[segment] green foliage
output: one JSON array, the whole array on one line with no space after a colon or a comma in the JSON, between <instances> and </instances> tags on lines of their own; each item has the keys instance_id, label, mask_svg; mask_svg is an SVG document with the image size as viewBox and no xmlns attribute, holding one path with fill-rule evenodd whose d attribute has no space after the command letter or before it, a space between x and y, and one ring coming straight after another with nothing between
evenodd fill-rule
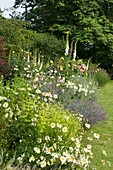
<instances>
[{"instance_id":1,"label":"green foliage","mask_svg":"<svg viewBox=\"0 0 113 170\"><path fill-rule=\"evenodd\" d=\"M100 87L106 84L110 81L110 76L105 69L103 69L98 65L100 64L94 64L90 63L89 68L89 72L94 79L98 82L98 86Z\"/></svg>"},{"instance_id":2,"label":"green foliage","mask_svg":"<svg viewBox=\"0 0 113 170\"><path fill-rule=\"evenodd\" d=\"M36 45L37 43L37 50L42 53L40 54L43 55L46 61L48 61L50 59L59 58L60 55L61 57L64 53L65 49L65 42L56 38L55 36L49 34L43 33L38 33L37 36Z\"/></svg>"},{"instance_id":3,"label":"green foliage","mask_svg":"<svg viewBox=\"0 0 113 170\"><path fill-rule=\"evenodd\" d=\"M107 72L103 69L100 68L94 72L93 75L95 79L98 83L99 87L100 87L106 84L110 81L110 77Z\"/></svg>"},{"instance_id":4,"label":"green foliage","mask_svg":"<svg viewBox=\"0 0 113 170\"><path fill-rule=\"evenodd\" d=\"M113 6L113 1L111 0L106 1L102 0L98 0L98 1L93 0L89 2L89 0L80 1L78 0L68 0L49 1L43 0L45 1L39 0L36 4L35 1L32 3L29 1L25 2L24 0L20 1L19 0L15 0L15 7L18 7L17 8L22 5L22 6L27 8L29 6L31 9L27 9L27 13L23 13L23 16L29 21L30 21L33 26L33 28L39 32L52 32L52 34L59 36L57 37L62 37L67 32L65 31L70 31L71 35L70 36L70 41L78 39L77 50L77 55L81 58L88 58L92 57L94 62L97 63L97 62L102 63L103 68L104 67L108 67L109 63L111 65L113 61L113 55L112 57L113 49L113 35L112 37L113 31L113 16L112 12Z\"/></svg>"},{"instance_id":5,"label":"green foliage","mask_svg":"<svg viewBox=\"0 0 113 170\"><path fill-rule=\"evenodd\" d=\"M28 55L31 59L32 60L38 60L38 56L40 55L43 56L45 61L47 61L51 58L53 59L64 54L65 46L64 41L58 39L54 36L49 34L44 33L37 33L26 28L30 27L29 26L29 23L24 21L20 21L15 19L0 19L0 35L4 36L5 38L5 46L6 56L8 56L10 61L19 60L20 60L24 58L27 62Z\"/></svg>"},{"instance_id":6,"label":"green foliage","mask_svg":"<svg viewBox=\"0 0 113 170\"><path fill-rule=\"evenodd\" d=\"M13 160L13 165L22 165L20 164L26 165L26 164L31 166L35 165L42 168L47 166L52 167L58 166L63 168L64 164L69 165L69 167L73 166L72 161L74 161L74 155L76 155L76 159L82 161L82 158L85 153L80 147L78 153L78 146L81 142L81 136L79 140L79 136L83 133L82 125L79 121L78 115L74 115L69 112L64 110L62 106L47 104L49 103L40 102L37 96L33 94L33 90L28 81L21 77L19 78L16 77L12 85L8 84L1 90L0 97L1 111L0 113L2 118L2 122L4 125L2 129L0 129L1 135L0 146L3 152L3 161L1 165L2 170L3 165L7 164L9 160ZM73 164L75 167L80 166L84 166L83 164L79 165L79 161ZM68 162L68 157L73 160ZM46 163L45 165L42 165L42 161ZM65 158L65 160L62 159Z\"/></svg>"}]
</instances>

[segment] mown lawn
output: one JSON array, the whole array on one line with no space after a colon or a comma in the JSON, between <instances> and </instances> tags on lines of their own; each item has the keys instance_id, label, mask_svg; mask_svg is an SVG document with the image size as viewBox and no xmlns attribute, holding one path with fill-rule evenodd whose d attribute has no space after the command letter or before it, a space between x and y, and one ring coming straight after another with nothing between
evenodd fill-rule
<instances>
[{"instance_id":1,"label":"mown lawn","mask_svg":"<svg viewBox=\"0 0 113 170\"><path fill-rule=\"evenodd\" d=\"M101 88L100 87L98 98L99 103L105 108L105 110L108 114L107 113L108 117L107 124L99 124L95 126L90 129L87 135L91 136L93 131L93 133L95 132L101 135L99 140L94 140L89 143L91 143L93 147L92 149L93 153L93 157L94 157L91 162L91 170L113 170L113 81L110 81L108 84ZM106 157L103 153L103 151L106 151Z\"/></svg>"}]
</instances>

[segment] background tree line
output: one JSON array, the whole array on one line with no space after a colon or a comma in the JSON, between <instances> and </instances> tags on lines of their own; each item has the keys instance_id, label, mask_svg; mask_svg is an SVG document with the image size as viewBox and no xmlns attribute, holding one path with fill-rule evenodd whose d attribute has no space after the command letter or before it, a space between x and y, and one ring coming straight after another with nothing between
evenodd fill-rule
<instances>
[{"instance_id":1,"label":"background tree line","mask_svg":"<svg viewBox=\"0 0 113 170\"><path fill-rule=\"evenodd\" d=\"M70 34L69 37L70 43L70 47L72 42L77 42L77 56L80 58L87 59L92 58L92 61L96 63L100 63L102 67L108 69L112 67L113 59L113 12L112 14L113 8L113 0L67 0L32 0L34 1L26 0L15 0L14 6L15 10L11 16L13 18L21 21L20 24L24 20L28 21L31 25L26 27L28 31L32 30L34 34L37 33L48 33L53 35L58 38L62 39L66 37L67 30ZM25 9L23 13L19 15L16 15L16 9L20 6ZM45 43L43 47L46 47Z\"/></svg>"}]
</instances>

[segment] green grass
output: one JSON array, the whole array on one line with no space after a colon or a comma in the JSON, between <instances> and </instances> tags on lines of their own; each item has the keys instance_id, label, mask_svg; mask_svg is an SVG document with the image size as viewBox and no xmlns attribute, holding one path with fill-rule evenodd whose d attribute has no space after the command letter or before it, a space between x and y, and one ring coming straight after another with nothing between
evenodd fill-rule
<instances>
[{"instance_id":1,"label":"green grass","mask_svg":"<svg viewBox=\"0 0 113 170\"><path fill-rule=\"evenodd\" d=\"M110 81L110 82L100 89L99 92L98 100L101 106L102 104L104 108L107 113L108 117L107 124L99 124L95 126L90 129L87 135L92 135L92 132L100 134L100 139L98 140L94 140L91 142L90 143L92 144L93 158L91 162L90 169L92 170L94 167L97 170L113 170L113 81ZM107 154L107 156L103 155L103 150L105 150ZM105 162L105 165L103 165L102 160L106 161ZM111 165L109 166L108 160L109 161Z\"/></svg>"}]
</instances>

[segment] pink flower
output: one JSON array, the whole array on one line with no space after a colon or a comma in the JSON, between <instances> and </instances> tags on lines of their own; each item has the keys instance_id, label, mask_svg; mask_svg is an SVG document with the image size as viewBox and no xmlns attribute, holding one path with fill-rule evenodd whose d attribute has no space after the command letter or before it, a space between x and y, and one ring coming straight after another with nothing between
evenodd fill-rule
<instances>
[{"instance_id":1,"label":"pink flower","mask_svg":"<svg viewBox=\"0 0 113 170\"><path fill-rule=\"evenodd\" d=\"M83 70L87 70L87 68L85 64L82 64L82 68Z\"/></svg>"}]
</instances>

